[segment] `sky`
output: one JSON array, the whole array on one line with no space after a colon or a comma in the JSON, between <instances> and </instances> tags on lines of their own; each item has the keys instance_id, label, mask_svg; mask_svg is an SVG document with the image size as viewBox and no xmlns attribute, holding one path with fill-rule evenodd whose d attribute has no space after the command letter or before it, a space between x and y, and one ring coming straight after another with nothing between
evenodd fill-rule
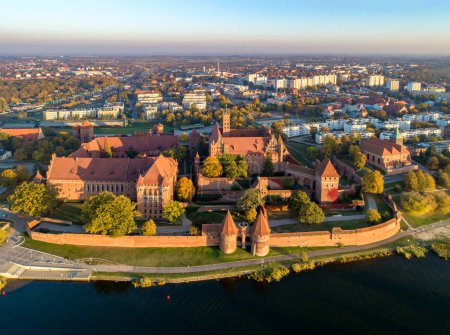
<instances>
[{"instance_id":1,"label":"sky","mask_svg":"<svg viewBox=\"0 0 450 335\"><path fill-rule=\"evenodd\" d=\"M241 0L58 0L0 0L2 15L0 22L0 55L183 55L309 54L322 54L423 55L450 55L450 0Z\"/></svg>"}]
</instances>

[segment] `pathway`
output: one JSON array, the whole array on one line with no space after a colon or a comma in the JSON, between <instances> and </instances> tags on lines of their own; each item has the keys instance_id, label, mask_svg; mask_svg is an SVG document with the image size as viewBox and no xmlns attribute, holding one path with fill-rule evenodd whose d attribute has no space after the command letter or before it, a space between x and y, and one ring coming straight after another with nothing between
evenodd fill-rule
<instances>
[{"instance_id":1,"label":"pathway","mask_svg":"<svg viewBox=\"0 0 450 335\"><path fill-rule=\"evenodd\" d=\"M38 251L25 248L18 245L25 239L19 234L26 219L12 213L10 217L19 229L12 228L12 233L6 244L0 247L0 274L11 278L30 279L63 280L89 280L92 273L97 271L106 272L151 273L190 273L237 268L265 264L265 263L285 261L298 259L299 254L289 254L244 260L232 262L197 266L175 267L145 267L122 265L89 265L72 261L53 255ZM450 225L450 219L414 229L403 231L388 239L367 245L359 246L352 246L307 252L309 257L328 256L345 253L362 251L383 246L404 237L416 235ZM188 224L189 220L184 219L182 228Z\"/></svg>"},{"instance_id":2,"label":"pathway","mask_svg":"<svg viewBox=\"0 0 450 335\"><path fill-rule=\"evenodd\" d=\"M188 233L189 229L189 225L190 226L192 222L187 218L185 214L183 214L182 219L182 224L180 225L173 225L161 226L157 227L157 234L160 235L168 235L181 234Z\"/></svg>"},{"instance_id":3,"label":"pathway","mask_svg":"<svg viewBox=\"0 0 450 335\"><path fill-rule=\"evenodd\" d=\"M368 209L373 209L377 210L377 205L375 200L372 194L366 193L364 193L364 195L367 201Z\"/></svg>"}]
</instances>

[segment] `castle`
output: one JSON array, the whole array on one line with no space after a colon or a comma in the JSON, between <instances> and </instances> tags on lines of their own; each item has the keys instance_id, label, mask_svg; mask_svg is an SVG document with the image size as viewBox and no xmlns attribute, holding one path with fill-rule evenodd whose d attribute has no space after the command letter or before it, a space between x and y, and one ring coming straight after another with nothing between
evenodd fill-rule
<instances>
[{"instance_id":1,"label":"castle","mask_svg":"<svg viewBox=\"0 0 450 335\"><path fill-rule=\"evenodd\" d=\"M261 174L267 157L270 156L276 172L281 171L282 167L281 163L286 159L288 153L281 136L275 137L271 132L269 128L253 129L231 129L230 113L227 109L223 114L222 129L216 122L209 137L209 152L210 156L219 156L224 154L241 155L248 162L248 175L256 175Z\"/></svg>"},{"instance_id":2,"label":"castle","mask_svg":"<svg viewBox=\"0 0 450 335\"><path fill-rule=\"evenodd\" d=\"M172 158L161 155L154 157L147 157L138 159L122 158L60 157L53 155L47 173L47 184L56 188L60 198L71 200L84 200L91 195L104 191L108 191L117 195L122 194L137 202L137 208L143 219L162 217L163 209L173 197L178 171L178 162Z\"/></svg>"}]
</instances>

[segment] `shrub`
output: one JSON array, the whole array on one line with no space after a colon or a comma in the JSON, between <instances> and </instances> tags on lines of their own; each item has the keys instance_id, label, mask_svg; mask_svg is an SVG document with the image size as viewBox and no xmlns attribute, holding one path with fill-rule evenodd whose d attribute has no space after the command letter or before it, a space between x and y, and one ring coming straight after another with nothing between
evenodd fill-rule
<instances>
[{"instance_id":1,"label":"shrub","mask_svg":"<svg viewBox=\"0 0 450 335\"><path fill-rule=\"evenodd\" d=\"M136 288L140 287L141 288L145 288L150 287L154 285L153 281L149 278L145 277L142 277L137 280L133 281L133 286Z\"/></svg>"},{"instance_id":2,"label":"shrub","mask_svg":"<svg viewBox=\"0 0 450 335\"><path fill-rule=\"evenodd\" d=\"M418 245L410 245L402 247L397 247L396 250L397 253L402 255L407 259L411 259L412 257L421 258L425 257L427 250L426 248Z\"/></svg>"},{"instance_id":3,"label":"shrub","mask_svg":"<svg viewBox=\"0 0 450 335\"><path fill-rule=\"evenodd\" d=\"M8 230L0 229L0 246L4 244L6 242L8 235Z\"/></svg>"},{"instance_id":4,"label":"shrub","mask_svg":"<svg viewBox=\"0 0 450 335\"><path fill-rule=\"evenodd\" d=\"M398 184L394 186L394 191L397 192L397 193L402 191L402 186Z\"/></svg>"},{"instance_id":5,"label":"shrub","mask_svg":"<svg viewBox=\"0 0 450 335\"><path fill-rule=\"evenodd\" d=\"M145 222L144 223L142 227L142 234L145 236L152 236L156 235L156 226L155 222L151 219Z\"/></svg>"},{"instance_id":6,"label":"shrub","mask_svg":"<svg viewBox=\"0 0 450 335\"><path fill-rule=\"evenodd\" d=\"M255 221L257 217L257 212L255 208L249 208L245 213L245 218L248 223L253 224Z\"/></svg>"},{"instance_id":7,"label":"shrub","mask_svg":"<svg viewBox=\"0 0 450 335\"><path fill-rule=\"evenodd\" d=\"M258 282L263 282L270 283L276 281L276 282L280 281L283 277L287 276L290 272L289 268L285 266L281 265L275 265L277 266L272 266L253 273L248 276L249 279L252 279Z\"/></svg>"},{"instance_id":8,"label":"shrub","mask_svg":"<svg viewBox=\"0 0 450 335\"><path fill-rule=\"evenodd\" d=\"M189 227L189 234L192 236L197 236L201 235L201 227L200 225L196 223L192 223Z\"/></svg>"},{"instance_id":9,"label":"shrub","mask_svg":"<svg viewBox=\"0 0 450 335\"><path fill-rule=\"evenodd\" d=\"M381 222L382 220L380 213L375 209L369 209L367 212L367 218L369 223L372 224L377 224Z\"/></svg>"},{"instance_id":10,"label":"shrub","mask_svg":"<svg viewBox=\"0 0 450 335\"><path fill-rule=\"evenodd\" d=\"M431 249L440 257L446 260L449 260L450 258L450 242L445 243L443 242L436 242L431 244Z\"/></svg>"},{"instance_id":11,"label":"shrub","mask_svg":"<svg viewBox=\"0 0 450 335\"><path fill-rule=\"evenodd\" d=\"M297 273L299 272L312 270L316 267L314 262L302 262L300 263L296 263L292 264L292 270Z\"/></svg>"},{"instance_id":12,"label":"shrub","mask_svg":"<svg viewBox=\"0 0 450 335\"><path fill-rule=\"evenodd\" d=\"M415 192L409 192L403 194L401 198L401 206L408 212L419 215L428 213L433 210L437 207L436 201L432 195L428 195L422 194Z\"/></svg>"},{"instance_id":13,"label":"shrub","mask_svg":"<svg viewBox=\"0 0 450 335\"><path fill-rule=\"evenodd\" d=\"M6 287L7 283L7 279L1 276L0 277L0 290L2 290Z\"/></svg>"}]
</instances>

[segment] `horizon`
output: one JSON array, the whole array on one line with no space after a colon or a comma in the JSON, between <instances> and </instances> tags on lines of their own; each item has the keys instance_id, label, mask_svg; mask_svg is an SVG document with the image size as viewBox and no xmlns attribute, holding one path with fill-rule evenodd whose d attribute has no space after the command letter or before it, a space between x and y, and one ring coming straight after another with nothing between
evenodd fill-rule
<instances>
[{"instance_id":1,"label":"horizon","mask_svg":"<svg viewBox=\"0 0 450 335\"><path fill-rule=\"evenodd\" d=\"M180 0L173 0L170 4L153 1L133 0L126 2L122 0L89 2L84 0L73 3L62 3L52 0L33 1L27 0L18 3L9 3L4 6L6 16L0 23L0 56L54 56L58 55L77 56L244 56L266 55L271 56L321 55L366 56L450 56L450 25L446 22L450 11L450 3L442 0L421 1L417 0L408 1L402 0L391 3L387 0L365 3L353 0L347 0L337 3L330 0L323 0L319 2L283 0L275 4L269 0L258 1L250 0L244 3L233 0L223 3L216 0L205 3L198 0L187 3Z\"/></svg>"}]
</instances>

